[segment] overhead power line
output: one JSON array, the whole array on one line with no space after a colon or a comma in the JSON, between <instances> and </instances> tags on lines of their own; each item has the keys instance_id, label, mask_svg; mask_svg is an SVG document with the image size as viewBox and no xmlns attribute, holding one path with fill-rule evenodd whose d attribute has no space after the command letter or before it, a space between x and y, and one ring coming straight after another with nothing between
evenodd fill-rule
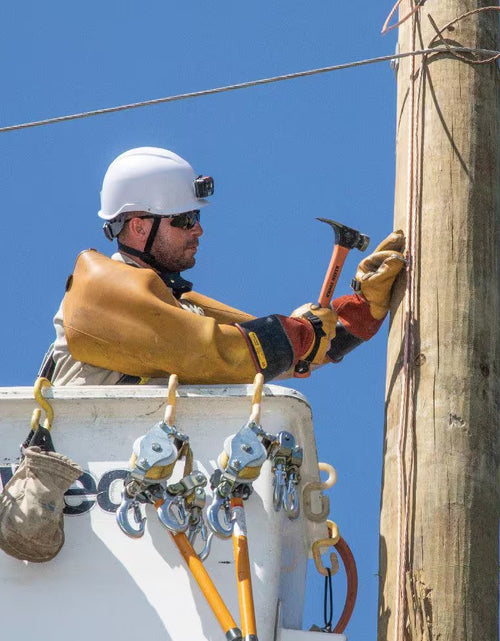
<instances>
[{"instance_id":1,"label":"overhead power line","mask_svg":"<svg viewBox=\"0 0 500 641\"><path fill-rule=\"evenodd\" d=\"M67 115L13 125L0 127L0 133L59 123L74 120L107 114L149 106L205 96L289 80L378 63L401 59L411 56L419 56L442 53L446 54L461 53L479 54L495 58L500 57L500 52L481 49L448 46L446 47L434 47L411 52L397 53L373 58L287 74L204 90L192 92L111 107L93 110Z\"/></svg>"}]
</instances>

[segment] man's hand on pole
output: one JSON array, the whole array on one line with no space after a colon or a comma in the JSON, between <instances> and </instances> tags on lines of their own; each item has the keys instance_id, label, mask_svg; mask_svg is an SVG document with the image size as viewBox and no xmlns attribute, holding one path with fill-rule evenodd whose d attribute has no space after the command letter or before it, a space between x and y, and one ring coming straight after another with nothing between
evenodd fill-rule
<instances>
[{"instance_id":1,"label":"man's hand on pole","mask_svg":"<svg viewBox=\"0 0 500 641\"><path fill-rule=\"evenodd\" d=\"M376 248L375 252L362 260L359 264L354 281L357 285L361 294L369 304L371 316L378 320L384 318L389 308L392 286L397 276L406 262L403 253L405 245L405 239L402 230L397 230L392 233Z\"/></svg>"},{"instance_id":2,"label":"man's hand on pole","mask_svg":"<svg viewBox=\"0 0 500 641\"><path fill-rule=\"evenodd\" d=\"M357 293L340 297L331 302L338 315L336 333L327 352L324 363L332 362L339 362L348 353L365 341L370 339L379 329L389 309L392 287L396 278L406 263L403 253L405 246L405 239L402 231L398 230L391 233L385 240L381 242L373 253L361 261L357 269L353 283Z\"/></svg>"}]
</instances>

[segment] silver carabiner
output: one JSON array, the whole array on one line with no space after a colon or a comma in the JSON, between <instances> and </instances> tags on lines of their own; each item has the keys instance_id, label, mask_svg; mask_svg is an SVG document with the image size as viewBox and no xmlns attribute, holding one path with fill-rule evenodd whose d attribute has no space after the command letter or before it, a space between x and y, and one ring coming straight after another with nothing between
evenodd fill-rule
<instances>
[{"instance_id":1,"label":"silver carabiner","mask_svg":"<svg viewBox=\"0 0 500 641\"><path fill-rule=\"evenodd\" d=\"M189 523L189 515L186 510L184 497L177 495L172 495L165 491L161 504L156 509L160 522L170 531L175 533L184 532L188 529Z\"/></svg>"},{"instance_id":2,"label":"silver carabiner","mask_svg":"<svg viewBox=\"0 0 500 641\"><path fill-rule=\"evenodd\" d=\"M122 492L122 500L116 512L116 519L119 526L126 535L133 538L141 538L144 534L146 517L142 517L142 516L138 501L135 497L131 497L125 488ZM134 528L129 520L129 510L133 511L134 520L138 527Z\"/></svg>"},{"instance_id":3,"label":"silver carabiner","mask_svg":"<svg viewBox=\"0 0 500 641\"><path fill-rule=\"evenodd\" d=\"M299 496L297 488L297 484L298 482L295 473L291 473L286 487L284 491L283 500L283 507L289 519L293 520L297 519L300 513Z\"/></svg>"},{"instance_id":4,"label":"silver carabiner","mask_svg":"<svg viewBox=\"0 0 500 641\"><path fill-rule=\"evenodd\" d=\"M274 488L273 495L273 505L276 512L280 511L282 506L286 481L285 480L285 472L283 463L277 463L273 478L273 484Z\"/></svg>"},{"instance_id":5,"label":"silver carabiner","mask_svg":"<svg viewBox=\"0 0 500 641\"><path fill-rule=\"evenodd\" d=\"M233 528L231 521L229 503L229 499L226 497L222 497L217 493L216 493L213 501L207 513L207 518L209 526L213 533L218 537L226 539L231 537ZM224 513L224 523L221 522L220 514L223 509Z\"/></svg>"},{"instance_id":6,"label":"silver carabiner","mask_svg":"<svg viewBox=\"0 0 500 641\"><path fill-rule=\"evenodd\" d=\"M201 518L197 524L191 524L189 530L188 539L193 547L198 534L200 533L201 539L204 543L202 550L197 554L200 560L203 561L209 556L211 549L211 545L214 534L214 532L208 530L204 522Z\"/></svg>"}]
</instances>

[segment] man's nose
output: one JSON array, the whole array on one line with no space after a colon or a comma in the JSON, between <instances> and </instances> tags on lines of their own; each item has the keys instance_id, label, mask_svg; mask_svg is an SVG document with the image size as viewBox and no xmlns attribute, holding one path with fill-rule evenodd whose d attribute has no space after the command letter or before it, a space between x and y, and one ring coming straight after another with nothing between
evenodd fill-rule
<instances>
[{"instance_id":1,"label":"man's nose","mask_svg":"<svg viewBox=\"0 0 500 641\"><path fill-rule=\"evenodd\" d=\"M196 237L200 237L203 233L203 229L199 221L197 221L192 229L192 231Z\"/></svg>"}]
</instances>

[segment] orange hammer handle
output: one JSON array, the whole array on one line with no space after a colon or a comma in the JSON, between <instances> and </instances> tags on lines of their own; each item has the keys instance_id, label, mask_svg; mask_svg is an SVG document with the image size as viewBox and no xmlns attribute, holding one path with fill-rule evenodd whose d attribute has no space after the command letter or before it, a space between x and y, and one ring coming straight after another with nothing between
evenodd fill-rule
<instances>
[{"instance_id":1,"label":"orange hammer handle","mask_svg":"<svg viewBox=\"0 0 500 641\"><path fill-rule=\"evenodd\" d=\"M231 631L241 634L236 623L233 618L200 559L197 555L188 538L182 531L171 535L178 548L213 612L225 634ZM233 634L232 638L236 638Z\"/></svg>"},{"instance_id":2,"label":"orange hammer handle","mask_svg":"<svg viewBox=\"0 0 500 641\"><path fill-rule=\"evenodd\" d=\"M336 244L334 248L327 272L322 286L318 302L321 307L328 307L330 304L334 290L338 281L342 268L348 253L349 249Z\"/></svg>"},{"instance_id":3,"label":"orange hammer handle","mask_svg":"<svg viewBox=\"0 0 500 641\"><path fill-rule=\"evenodd\" d=\"M232 533L239 604L240 608L241 628L244 640L251 638L257 640L257 630L255 616L248 545L245 516L242 498L231 498L231 510L233 525L233 535Z\"/></svg>"}]
</instances>

